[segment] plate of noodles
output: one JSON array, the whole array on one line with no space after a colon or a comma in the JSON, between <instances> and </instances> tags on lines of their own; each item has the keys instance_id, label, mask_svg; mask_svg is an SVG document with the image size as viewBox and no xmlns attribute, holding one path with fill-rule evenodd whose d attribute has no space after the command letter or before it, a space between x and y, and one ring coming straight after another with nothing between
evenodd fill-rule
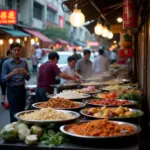
<instances>
[{"instance_id":1,"label":"plate of noodles","mask_svg":"<svg viewBox=\"0 0 150 150\"><path fill-rule=\"evenodd\" d=\"M72 121L80 117L80 114L76 112L72 111L64 110L57 110L50 108L41 108L43 109L33 110L29 110L20 112L15 114L15 118L18 120L22 121L26 123L37 123L41 124L52 123L64 123L70 121Z\"/></svg>"}]
</instances>

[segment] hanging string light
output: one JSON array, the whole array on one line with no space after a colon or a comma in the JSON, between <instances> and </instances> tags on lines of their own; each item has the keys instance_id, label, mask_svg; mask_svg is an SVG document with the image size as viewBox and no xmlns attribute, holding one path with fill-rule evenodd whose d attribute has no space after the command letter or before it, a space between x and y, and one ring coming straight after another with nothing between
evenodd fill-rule
<instances>
[{"instance_id":1,"label":"hanging string light","mask_svg":"<svg viewBox=\"0 0 150 150\"><path fill-rule=\"evenodd\" d=\"M123 21L121 17L118 17L117 20L119 23L123 23L121 22Z\"/></svg>"},{"instance_id":2,"label":"hanging string light","mask_svg":"<svg viewBox=\"0 0 150 150\"><path fill-rule=\"evenodd\" d=\"M101 23L100 18L99 18L98 22L94 28L94 31L96 35L101 35L102 33L103 27Z\"/></svg>"},{"instance_id":3,"label":"hanging string light","mask_svg":"<svg viewBox=\"0 0 150 150\"><path fill-rule=\"evenodd\" d=\"M102 36L106 38L107 37L109 32L106 26L104 28L103 26Z\"/></svg>"},{"instance_id":4,"label":"hanging string light","mask_svg":"<svg viewBox=\"0 0 150 150\"><path fill-rule=\"evenodd\" d=\"M94 27L94 31L96 35L101 35L103 30L103 27L101 23L99 23Z\"/></svg>"},{"instance_id":5,"label":"hanging string light","mask_svg":"<svg viewBox=\"0 0 150 150\"><path fill-rule=\"evenodd\" d=\"M80 27L84 25L85 21L85 17L83 13L82 13L80 9L77 9L77 4L76 2L75 8L73 12L70 16L70 23L75 27Z\"/></svg>"},{"instance_id":6,"label":"hanging string light","mask_svg":"<svg viewBox=\"0 0 150 150\"><path fill-rule=\"evenodd\" d=\"M109 38L107 39L112 39L113 37L113 33L110 31L109 30L107 37Z\"/></svg>"}]
</instances>

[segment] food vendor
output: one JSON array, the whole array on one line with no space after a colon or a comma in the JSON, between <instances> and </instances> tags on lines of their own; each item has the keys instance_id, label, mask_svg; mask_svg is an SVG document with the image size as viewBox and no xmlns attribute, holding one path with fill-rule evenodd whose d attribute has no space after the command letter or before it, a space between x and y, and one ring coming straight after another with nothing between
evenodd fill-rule
<instances>
[{"instance_id":1,"label":"food vendor","mask_svg":"<svg viewBox=\"0 0 150 150\"><path fill-rule=\"evenodd\" d=\"M68 65L67 66L62 68L61 71L66 74L72 76L76 77L77 78L81 78L81 77L75 70L76 60L74 56L69 56L68 59ZM65 84L74 83L76 82L73 80L68 80L61 78L61 84Z\"/></svg>"},{"instance_id":2,"label":"food vendor","mask_svg":"<svg viewBox=\"0 0 150 150\"><path fill-rule=\"evenodd\" d=\"M84 50L83 55L84 53L84 57L82 59L78 60L77 64L76 65L75 69L77 72L78 73L82 76L84 77L82 78L89 78L92 74L92 61L90 60L91 52L91 51L87 49L88 50Z\"/></svg>"},{"instance_id":3,"label":"food vendor","mask_svg":"<svg viewBox=\"0 0 150 150\"><path fill-rule=\"evenodd\" d=\"M39 69L38 79L38 83L36 91L36 100L37 102L42 101L47 101L48 99L46 95L46 93L53 94L53 88L50 86L55 84L56 80L55 81L56 76L60 76L60 77L65 79L68 80L72 80L76 82L80 82L81 81L77 78L73 76L68 75L60 71L60 70L57 65L59 58L59 56L57 52L50 52L48 56L49 61L41 65Z\"/></svg>"},{"instance_id":4,"label":"food vendor","mask_svg":"<svg viewBox=\"0 0 150 150\"><path fill-rule=\"evenodd\" d=\"M99 55L95 60L93 64L93 72L96 73L100 73L108 71L109 67L109 62L108 58L104 57L104 50L102 49L99 50Z\"/></svg>"}]
</instances>

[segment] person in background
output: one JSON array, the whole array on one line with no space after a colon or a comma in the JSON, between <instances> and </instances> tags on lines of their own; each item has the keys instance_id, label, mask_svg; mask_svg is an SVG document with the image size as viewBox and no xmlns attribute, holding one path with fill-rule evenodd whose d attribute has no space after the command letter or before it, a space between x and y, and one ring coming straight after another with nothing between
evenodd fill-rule
<instances>
[{"instance_id":1,"label":"person in background","mask_svg":"<svg viewBox=\"0 0 150 150\"><path fill-rule=\"evenodd\" d=\"M76 62L75 58L73 56L69 56L68 59L68 66L64 67L61 69L62 73L65 73L66 74L80 79L81 77L76 71L75 73L75 68ZM61 84L75 83L75 81L73 80L69 80L61 79Z\"/></svg>"},{"instance_id":2,"label":"person in background","mask_svg":"<svg viewBox=\"0 0 150 150\"><path fill-rule=\"evenodd\" d=\"M75 58L76 62L82 58L83 57L79 54L77 54L75 47L73 50L73 55L71 55Z\"/></svg>"},{"instance_id":3,"label":"person in background","mask_svg":"<svg viewBox=\"0 0 150 150\"><path fill-rule=\"evenodd\" d=\"M6 60L3 65L2 68L2 74L1 76L2 82L5 82L7 86L7 100L8 98L10 117L10 121L12 122L16 121L14 114L15 114L21 111L24 111L26 102L26 97L25 80L30 80L30 76L28 66L26 60L22 58L20 58L21 50L21 46L19 43L15 42L10 45L10 48L12 56L12 57Z\"/></svg>"},{"instance_id":4,"label":"person in background","mask_svg":"<svg viewBox=\"0 0 150 150\"><path fill-rule=\"evenodd\" d=\"M32 65L33 70L33 74L35 74L36 76L37 72L38 59L36 55L36 52L35 51L31 52L33 53L31 57Z\"/></svg>"},{"instance_id":5,"label":"person in background","mask_svg":"<svg viewBox=\"0 0 150 150\"><path fill-rule=\"evenodd\" d=\"M36 53L36 58L37 56L38 60L41 60L43 53L41 49L40 49L38 44L34 44L33 46Z\"/></svg>"},{"instance_id":6,"label":"person in background","mask_svg":"<svg viewBox=\"0 0 150 150\"><path fill-rule=\"evenodd\" d=\"M110 64L111 64L115 63L117 59L117 55L115 50L113 50L110 54Z\"/></svg>"},{"instance_id":7,"label":"person in background","mask_svg":"<svg viewBox=\"0 0 150 150\"><path fill-rule=\"evenodd\" d=\"M95 60L93 64L93 73L100 73L108 71L109 67L109 62L108 58L104 57L104 50L103 49L99 49L99 55Z\"/></svg>"},{"instance_id":8,"label":"person in background","mask_svg":"<svg viewBox=\"0 0 150 150\"><path fill-rule=\"evenodd\" d=\"M84 57L82 59L78 60L78 61L75 67L76 72L80 74L83 78L87 78L91 76L92 74L92 61L90 60L91 52L91 51L87 49L83 51L83 53Z\"/></svg>"},{"instance_id":9,"label":"person in background","mask_svg":"<svg viewBox=\"0 0 150 150\"><path fill-rule=\"evenodd\" d=\"M80 82L81 81L77 78L73 76L70 76L60 71L60 70L57 65L59 58L59 56L57 52L50 52L48 56L49 61L41 65L39 69L38 80L38 85L36 91L36 101L38 102L42 101L46 101L50 98L47 98L46 93L53 94L53 90L52 85L54 85L56 81L55 79L57 75L58 76L67 80L72 80L76 82Z\"/></svg>"},{"instance_id":10,"label":"person in background","mask_svg":"<svg viewBox=\"0 0 150 150\"><path fill-rule=\"evenodd\" d=\"M109 59L110 55L110 51L107 47L104 51L104 56Z\"/></svg>"},{"instance_id":11,"label":"person in background","mask_svg":"<svg viewBox=\"0 0 150 150\"><path fill-rule=\"evenodd\" d=\"M4 83L0 81L1 93L1 104L5 106L4 103L5 103L6 89L6 83ZM6 56L7 54L7 57L1 60L0 65L0 77L2 72L2 68L4 61L5 61L9 58L11 57L11 52L12 51L8 50ZM7 103L7 105L8 105L8 104Z\"/></svg>"}]
</instances>

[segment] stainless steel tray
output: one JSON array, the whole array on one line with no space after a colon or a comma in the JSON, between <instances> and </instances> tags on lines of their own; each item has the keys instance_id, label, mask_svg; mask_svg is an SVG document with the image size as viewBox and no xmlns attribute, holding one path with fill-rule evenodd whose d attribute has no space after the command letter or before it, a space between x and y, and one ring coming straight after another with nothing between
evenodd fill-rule
<instances>
[{"instance_id":1,"label":"stainless steel tray","mask_svg":"<svg viewBox=\"0 0 150 150\"><path fill-rule=\"evenodd\" d=\"M104 106L111 107L124 106L128 106L126 107L137 105L138 103L138 102L131 100L126 100L132 103L128 104L120 105L113 105L99 104L93 104L89 102L93 100L91 99L92 100L87 100L83 103L85 103L91 106L97 106L101 107ZM94 97L96 98L95 101L96 99L100 101L101 100L103 99L99 98L98 98ZM122 101L123 101L123 99L117 99L115 100ZM125 100L125 99L124 98L124 100Z\"/></svg>"},{"instance_id":2,"label":"stainless steel tray","mask_svg":"<svg viewBox=\"0 0 150 150\"><path fill-rule=\"evenodd\" d=\"M116 138L123 137L127 137L138 134L141 130L141 128L139 126L129 123L118 121L109 121L112 122L120 124L124 124L132 126L134 128L134 132L130 134L125 135L113 136L107 136L109 137L101 136L86 136L74 134L67 131L67 127L68 129L69 125L64 125L60 127L60 131L69 136L72 137L83 139L92 139L90 140L95 139L93 140L100 139L107 139ZM84 122L74 123L77 124L81 124L85 122L87 122L89 121L84 121Z\"/></svg>"},{"instance_id":3,"label":"stainless steel tray","mask_svg":"<svg viewBox=\"0 0 150 150\"><path fill-rule=\"evenodd\" d=\"M82 89L78 89L74 91L78 91L78 92L87 94L92 95L97 94L101 92L101 90L97 90L94 92L86 92L88 93L80 91Z\"/></svg>"},{"instance_id":4,"label":"stainless steel tray","mask_svg":"<svg viewBox=\"0 0 150 150\"><path fill-rule=\"evenodd\" d=\"M83 97L73 98L67 98L67 96L66 99L75 100L79 100L86 99L91 97L92 96L88 94L84 94L84 96ZM48 98L55 98L52 96L56 96L54 95L47 95ZM61 98L65 98L65 97L59 97Z\"/></svg>"},{"instance_id":5,"label":"stainless steel tray","mask_svg":"<svg viewBox=\"0 0 150 150\"><path fill-rule=\"evenodd\" d=\"M72 116L73 117L69 119L59 120L27 120L20 118L20 115L22 115L26 113L30 113L34 111L40 111L38 110L26 110L28 111L24 111L17 113L14 115L17 120L19 121L19 120L26 123L42 124L53 123L63 123L75 120L80 117L80 114L76 112L72 111L64 110L58 110L56 111L62 112L67 114L71 114Z\"/></svg>"},{"instance_id":6,"label":"stainless steel tray","mask_svg":"<svg viewBox=\"0 0 150 150\"><path fill-rule=\"evenodd\" d=\"M91 108L85 108L84 110L83 108L80 112L82 115L90 118L97 119L105 119L114 120L112 119L117 120L131 119L140 117L145 113L143 111L136 109L131 109L130 107L129 111L138 112L139 112L139 116L131 117L111 117L107 118L101 117L97 117L90 115L89 115L84 112L86 109L90 109Z\"/></svg>"},{"instance_id":7,"label":"stainless steel tray","mask_svg":"<svg viewBox=\"0 0 150 150\"><path fill-rule=\"evenodd\" d=\"M73 84L59 84L51 85L51 87L60 88L70 88L77 87L79 85L75 83L71 83Z\"/></svg>"},{"instance_id":8,"label":"stainless steel tray","mask_svg":"<svg viewBox=\"0 0 150 150\"><path fill-rule=\"evenodd\" d=\"M71 108L54 108L52 109L63 110L73 110L80 109L86 106L86 104L81 102L73 102L81 105L79 107ZM32 104L32 107L37 109L41 109L41 107L35 106L39 104L40 104L45 102L40 102Z\"/></svg>"}]
</instances>

